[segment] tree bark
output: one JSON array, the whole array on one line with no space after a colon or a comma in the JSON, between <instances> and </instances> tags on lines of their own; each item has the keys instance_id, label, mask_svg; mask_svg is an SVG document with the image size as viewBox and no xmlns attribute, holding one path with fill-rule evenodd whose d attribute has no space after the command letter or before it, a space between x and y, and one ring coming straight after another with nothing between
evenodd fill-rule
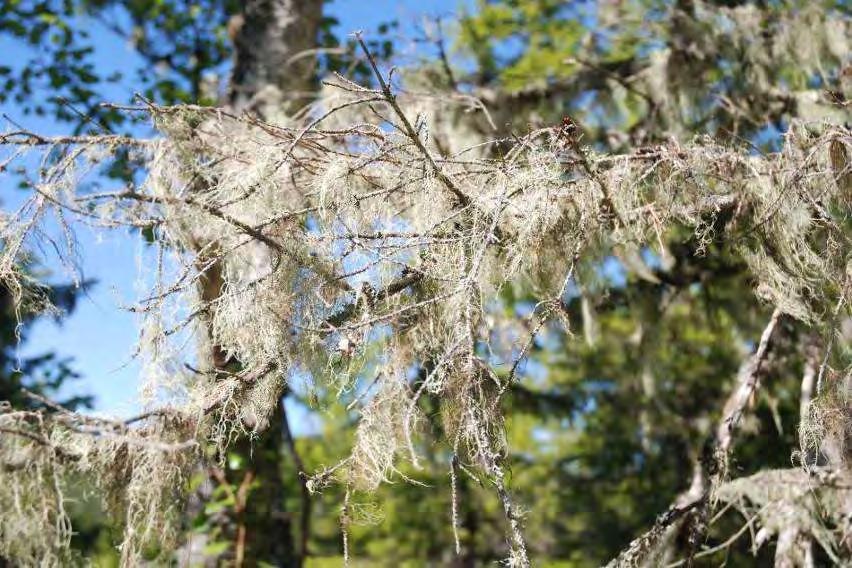
<instances>
[{"instance_id":1,"label":"tree bark","mask_svg":"<svg viewBox=\"0 0 852 568\"><path fill-rule=\"evenodd\" d=\"M294 110L296 101L309 101L315 78L315 49L322 13L323 0L248 0L243 2L241 12L231 18L229 33L234 43L233 71L225 103L234 113L249 112L268 118ZM282 401L269 419L270 427L256 438L241 440L229 450L239 455L243 466L227 470L223 481L237 488L245 478L253 480L252 487L246 488L239 510L235 507L222 528L236 527L234 558L238 565L255 566L262 562L278 566L301 566L305 561L310 524L310 503L305 503L303 494L300 528L300 547L295 546L293 514L285 510L288 487L282 465L285 460L285 442L290 436ZM208 322L214 317L215 302L223 293L225 282L222 263L216 262L206 267L200 281L200 296L205 305L211 306ZM208 325L206 353L208 358L207 368L214 372L233 371L245 363L228 357L226 350L216 342ZM301 461L290 439L295 471L291 473L297 484L304 484L299 478ZM285 385L281 384L282 397L286 394Z\"/></svg>"},{"instance_id":2,"label":"tree bark","mask_svg":"<svg viewBox=\"0 0 852 568\"><path fill-rule=\"evenodd\" d=\"M288 102L311 100L316 71L314 52L322 14L322 0L250 0L243 3L243 11L232 20L231 25L235 48L233 70L227 102L235 111L255 110L265 115L279 109Z\"/></svg>"}]
</instances>

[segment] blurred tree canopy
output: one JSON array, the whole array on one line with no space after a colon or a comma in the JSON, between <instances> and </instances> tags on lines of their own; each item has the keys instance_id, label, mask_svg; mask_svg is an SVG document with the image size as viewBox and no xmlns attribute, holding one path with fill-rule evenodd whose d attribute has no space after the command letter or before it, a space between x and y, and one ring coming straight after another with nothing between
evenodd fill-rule
<instances>
[{"instance_id":1,"label":"blurred tree canopy","mask_svg":"<svg viewBox=\"0 0 852 568\"><path fill-rule=\"evenodd\" d=\"M481 2L475 14L461 20L459 41L477 61L472 80L481 85L493 86L510 93L510 99L539 112L543 118L571 111L597 138L616 148L705 133L737 140L744 138L766 148L778 140L792 117L818 117L843 112L818 103L824 90L848 97L849 82L847 24L849 3L828 0L815 2L687 1L565 2L555 1Z\"/></svg>"}]
</instances>

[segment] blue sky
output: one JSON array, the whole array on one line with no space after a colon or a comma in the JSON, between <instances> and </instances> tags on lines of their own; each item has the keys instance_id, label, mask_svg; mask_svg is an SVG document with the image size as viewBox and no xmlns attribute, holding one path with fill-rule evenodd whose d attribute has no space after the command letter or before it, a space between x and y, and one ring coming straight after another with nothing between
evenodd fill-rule
<instances>
[{"instance_id":1,"label":"blue sky","mask_svg":"<svg viewBox=\"0 0 852 568\"><path fill-rule=\"evenodd\" d=\"M100 234L82 227L78 232L82 276L97 280L98 284L81 299L77 308L60 326L46 319L36 322L27 342L21 348L21 356L53 351L62 356L73 356L75 367L84 377L69 387L69 392L96 395L96 410L127 415L136 409L138 365L131 358L138 331L134 315L116 308L121 304L130 304L139 294L137 278L144 266L144 249L140 237L116 231ZM473 0L335 0L326 10L340 21L339 34L362 29L367 35L381 23L397 18L404 36L411 36L419 20L427 15L451 19L462 6L472 6ZM140 67L142 62L124 41L91 21L81 20L79 24L87 26L95 42L95 64L104 75L114 70L127 70ZM0 111L31 130L46 134L62 133L68 130L67 126L47 119L27 116L11 101L0 105ZM0 177L0 199L4 208L12 207L23 198L9 177ZM0 51L8 61L27 61L26 48L7 38L0 37ZM132 94L132 84L110 86L104 95L113 102L127 102ZM48 259L47 266L53 272L53 281L68 281L69 275L53 260Z\"/></svg>"}]
</instances>

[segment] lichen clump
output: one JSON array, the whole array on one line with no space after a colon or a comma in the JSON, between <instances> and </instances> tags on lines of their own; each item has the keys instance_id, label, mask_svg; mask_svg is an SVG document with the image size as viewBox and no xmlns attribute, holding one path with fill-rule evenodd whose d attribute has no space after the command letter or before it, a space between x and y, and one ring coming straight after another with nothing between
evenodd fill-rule
<instances>
[{"instance_id":1,"label":"lichen clump","mask_svg":"<svg viewBox=\"0 0 852 568\"><path fill-rule=\"evenodd\" d=\"M722 240L749 265L757 295L796 319L816 323L834 304L847 279L847 237L837 210L849 210L830 160L830 144L852 145L849 128L823 123L794 123L778 153L762 156L705 138L657 146L622 155L597 155L560 127L533 131L498 158L488 152L488 139L449 156L441 153L428 127L434 121L421 97L377 101L376 91L341 82L303 121L285 118L274 123L196 107L148 108L162 137L139 145L149 173L141 186L101 195L76 190L74 172L86 171L94 156L84 151L48 166L35 206L9 222L1 266L14 266L15 243L38 236L32 231L48 211L75 212L100 225L150 228L161 253L149 293L134 306L144 330L138 352L144 358L150 407L156 410L168 394L170 412L149 416L141 427L5 409L0 425L26 433L1 438L2 460L21 464L4 472L0 500L6 512L0 522L0 553L24 559L60 558L71 534L61 494L69 474L89 475L125 524L124 557L128 563L154 541L165 550L177 537L174 525L187 475L200 456L197 444L225 447L235 438L267 427L287 381L299 373L316 387L349 394L369 367L376 383L354 402L361 417L350 459L333 471L339 482L367 490L396 475L399 460L417 460L417 401L424 391L441 398L447 442L467 465L478 469L494 482L512 527L513 558L524 565L525 551L501 465L506 449L499 401L514 378L492 372L494 362L512 369L522 343L501 346L491 342L490 329L514 324L492 306L506 283L524 282L542 296L540 319L558 315L562 298L576 290L575 268L593 266L614 251L652 249L663 259L668 238L677 231L708 245ZM378 105L408 127L392 129L376 118L369 105ZM416 383L409 374L414 367L428 370L424 380ZM211 361L189 371L182 361ZM14 283L17 274L7 267L0 276ZM379 357L367 352L381 344Z\"/></svg>"}]
</instances>

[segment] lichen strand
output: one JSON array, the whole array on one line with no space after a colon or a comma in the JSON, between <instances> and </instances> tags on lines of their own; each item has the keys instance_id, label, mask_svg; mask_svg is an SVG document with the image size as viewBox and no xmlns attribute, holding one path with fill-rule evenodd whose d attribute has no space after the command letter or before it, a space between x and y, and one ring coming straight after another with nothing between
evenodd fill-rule
<instances>
[{"instance_id":1,"label":"lichen strand","mask_svg":"<svg viewBox=\"0 0 852 568\"><path fill-rule=\"evenodd\" d=\"M417 401L424 391L441 397L445 430L467 464L502 484L501 462L506 451L499 401L507 386L491 369L488 356L511 362L516 345L493 344L488 330L513 323L493 305L505 283L524 281L555 311L577 264L587 269L616 251L652 249L665 258L664 243L684 233L706 248L722 242L749 265L757 295L794 317L809 323L822 321L845 288L848 236L842 225L849 207L829 160L830 143L852 146L849 129L825 123L793 123L780 152L764 156L704 138L645 149L629 155L597 155L553 128L532 132L497 160L478 143L470 152L446 156L427 133L433 122L422 96L394 98L401 109L418 108L415 135L380 124L366 104L392 112L373 92L346 83L318 103L308 122L265 123L213 109L149 107L163 138L146 146L148 177L139 188L98 196L74 191L73 176L49 176L40 186L50 198L36 204L40 214L7 219L0 277L14 281L21 276L12 269L45 209L80 215L101 225L148 226L167 254L149 295L135 306L143 321L142 340L152 404L162 404L163 393L175 393L173 418L153 417L145 428L129 427L108 437L93 437L45 415L33 426L29 414L5 413L3 425L34 432L40 441L19 436L2 437L3 460L23 460L18 470L4 471L0 499L8 512L0 521L0 553L25 559L62 557L70 532L62 506L62 487L69 473L89 474L123 510L126 532L122 551L126 561L137 556L153 538L166 550L186 473L197 454L184 444L189 440L226 446L236 436L261 427L273 412L288 377L299 371L320 387L348 395L365 368L378 369L376 386L356 401L361 416L352 456L335 473L355 489L371 488L397 474L398 459L417 460ZM197 359L188 337L203 327L229 364L223 368L186 370L180 363ZM221 292L206 300L197 285L214 263L222 275ZM514 529L517 523L507 489L500 496ZM513 556L525 559L524 545L513 535ZM416 366L426 370L422 380L414 381L407 374ZM367 352L377 341L383 344L380 357Z\"/></svg>"},{"instance_id":2,"label":"lichen strand","mask_svg":"<svg viewBox=\"0 0 852 568\"><path fill-rule=\"evenodd\" d=\"M0 555L24 565L57 566L66 565L73 559L69 547L72 529L66 508L65 495L68 485L83 477L88 480L94 493L100 497L103 508L111 514L116 526L125 528L120 548L123 565L135 565L143 558L169 552L178 542L181 512L189 474L197 458L193 433L181 419L166 419L151 425L130 429L118 422L95 419L80 419L71 415L53 416L38 412L16 411L5 406L0 413L0 461L3 465L0 495Z\"/></svg>"}]
</instances>

